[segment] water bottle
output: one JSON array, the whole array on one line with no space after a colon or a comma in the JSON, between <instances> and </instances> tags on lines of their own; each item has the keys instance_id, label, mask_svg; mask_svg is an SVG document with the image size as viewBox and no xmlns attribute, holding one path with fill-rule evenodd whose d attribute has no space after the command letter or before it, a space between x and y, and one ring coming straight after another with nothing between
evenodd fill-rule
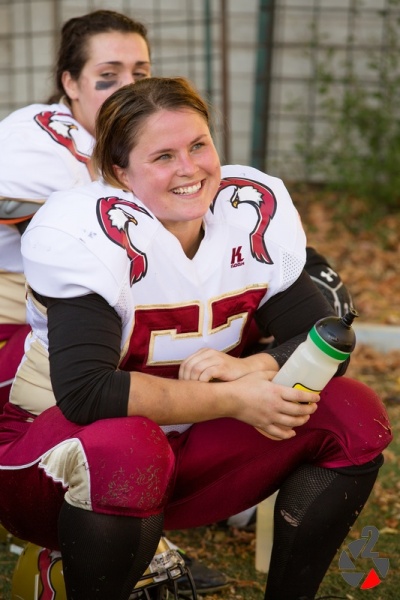
<instances>
[{"instance_id":1,"label":"water bottle","mask_svg":"<svg viewBox=\"0 0 400 600\"><path fill-rule=\"evenodd\" d=\"M349 357L355 346L356 338L352 324L354 319L359 313L352 307L343 317L337 317L331 316L318 320L309 333L305 341L300 344L272 380L276 383L300 389L319 393L326 385L336 372L340 363L344 362Z\"/></svg>"},{"instance_id":2,"label":"water bottle","mask_svg":"<svg viewBox=\"0 0 400 600\"><path fill-rule=\"evenodd\" d=\"M310 331L305 341L300 344L272 380L276 383L307 391L320 392L334 375L339 365L349 357L355 346L356 338L352 325L354 319L359 314L352 308L342 317L336 317L332 316L320 319ZM258 504L256 527L256 569L262 572L268 572L273 540L273 516L276 493L275 495ZM257 428L260 433L269 437L264 431Z\"/></svg>"}]
</instances>

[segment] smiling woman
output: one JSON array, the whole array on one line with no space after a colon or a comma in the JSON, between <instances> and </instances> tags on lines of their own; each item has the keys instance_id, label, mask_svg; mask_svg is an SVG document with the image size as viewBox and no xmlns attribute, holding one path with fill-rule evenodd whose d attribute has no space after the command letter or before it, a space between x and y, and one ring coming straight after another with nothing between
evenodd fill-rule
<instances>
[{"instance_id":1,"label":"smiling woman","mask_svg":"<svg viewBox=\"0 0 400 600\"><path fill-rule=\"evenodd\" d=\"M176 236L188 257L193 259L203 235L202 220L210 205L210 201L217 193L221 178L220 162L207 123L202 115L192 110L177 109L173 111L161 111L147 119L146 137L141 136L130 152L128 166L124 168L118 166L114 167L116 175L124 188L131 191L144 202L164 226L168 230ZM165 122L160 132L159 124L160 118Z\"/></svg>"},{"instance_id":2,"label":"smiling woman","mask_svg":"<svg viewBox=\"0 0 400 600\"><path fill-rule=\"evenodd\" d=\"M274 383L272 379L318 319L336 313L304 270L306 256L305 237L298 214L282 181L246 165L221 165L210 134L207 105L190 83L183 78L147 78L116 90L100 107L93 158L103 178L73 190L53 193L31 222L22 239L22 250L28 285L27 304L32 333L6 409L0 420L0 517L11 533L61 551L68 600L126 600L152 557L163 529L179 529L217 522L254 505L278 490L274 543L264 599L312 600L336 551L367 500L382 462L382 450L392 441L388 419L379 397L365 385L344 376L345 362L320 395ZM275 337L276 346L254 350L260 332Z\"/></svg>"},{"instance_id":3,"label":"smiling woman","mask_svg":"<svg viewBox=\"0 0 400 600\"><path fill-rule=\"evenodd\" d=\"M180 242L184 251L189 258L194 258L204 233L202 220L210 205L210 201L217 193L221 178L220 161L210 133L210 120L207 105L187 86L184 101L172 86L163 85L164 98L154 95L146 106L141 97L136 98L137 112L130 111L130 116L115 122L115 111L122 109L115 103L110 103L103 112L103 117L97 128L96 136L99 141L98 147L102 147L104 139L116 145L106 154L118 154L119 164L109 164L99 153L94 157L107 182L120 188L132 191L154 214L169 232L174 234ZM118 129L118 139L109 136L108 122L113 122ZM146 136L140 135L140 124L144 115L148 115L146 122ZM132 104L131 96L123 95L127 106ZM153 110L152 102L158 109Z\"/></svg>"}]
</instances>

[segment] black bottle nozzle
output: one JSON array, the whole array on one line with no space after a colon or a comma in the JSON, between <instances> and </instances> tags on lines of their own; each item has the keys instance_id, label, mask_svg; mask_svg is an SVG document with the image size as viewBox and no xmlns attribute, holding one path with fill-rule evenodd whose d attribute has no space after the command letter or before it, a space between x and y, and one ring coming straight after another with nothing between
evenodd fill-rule
<instances>
[{"instance_id":1,"label":"black bottle nozzle","mask_svg":"<svg viewBox=\"0 0 400 600\"><path fill-rule=\"evenodd\" d=\"M350 309L341 319L342 324L347 327L351 327L352 324L355 318L359 316L359 315L355 308L351 307Z\"/></svg>"}]
</instances>

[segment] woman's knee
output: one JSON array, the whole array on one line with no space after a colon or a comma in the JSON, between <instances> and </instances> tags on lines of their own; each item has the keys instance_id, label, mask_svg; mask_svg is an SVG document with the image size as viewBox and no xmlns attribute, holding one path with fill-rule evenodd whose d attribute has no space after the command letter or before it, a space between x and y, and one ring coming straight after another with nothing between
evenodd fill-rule
<instances>
[{"instance_id":1,"label":"woman's knee","mask_svg":"<svg viewBox=\"0 0 400 600\"><path fill-rule=\"evenodd\" d=\"M130 417L101 420L86 428L81 439L89 471L91 509L95 511L146 517L161 511L166 501L175 466L174 455L164 433L154 422L142 417ZM78 471L82 467L77 465Z\"/></svg>"},{"instance_id":2,"label":"woman's knee","mask_svg":"<svg viewBox=\"0 0 400 600\"><path fill-rule=\"evenodd\" d=\"M343 440L352 454L364 458L364 462L377 456L388 446L392 439L391 428L386 410L379 396L368 386L360 382L347 377L339 377L331 380L321 394L320 406L316 414L320 411L329 427L337 436Z\"/></svg>"}]
</instances>

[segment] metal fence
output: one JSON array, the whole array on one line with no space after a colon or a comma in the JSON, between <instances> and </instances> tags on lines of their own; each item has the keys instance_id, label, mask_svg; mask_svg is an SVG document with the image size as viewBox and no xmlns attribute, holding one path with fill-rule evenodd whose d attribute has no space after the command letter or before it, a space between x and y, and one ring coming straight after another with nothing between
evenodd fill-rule
<instances>
[{"instance_id":1,"label":"metal fence","mask_svg":"<svg viewBox=\"0 0 400 600\"><path fill-rule=\"evenodd\" d=\"M101 7L118 10L143 21L148 27L152 46L154 75L182 75L190 78L209 100L214 110L216 142L225 162L252 163L279 176L293 179L301 177L301 160L294 148L300 125L306 121L314 125L309 130L316 136L323 126L324 115L319 104L317 75L318 65L329 56L337 93L343 88L345 70L351 64L369 86L379 86L379 79L371 79L367 60L371 52L385 55L388 25L400 16L399 0L145 0L96 1L88 0L0 0L0 119L16 108L32 102L45 101L52 91L51 73L61 24L69 18Z\"/></svg>"}]
</instances>

